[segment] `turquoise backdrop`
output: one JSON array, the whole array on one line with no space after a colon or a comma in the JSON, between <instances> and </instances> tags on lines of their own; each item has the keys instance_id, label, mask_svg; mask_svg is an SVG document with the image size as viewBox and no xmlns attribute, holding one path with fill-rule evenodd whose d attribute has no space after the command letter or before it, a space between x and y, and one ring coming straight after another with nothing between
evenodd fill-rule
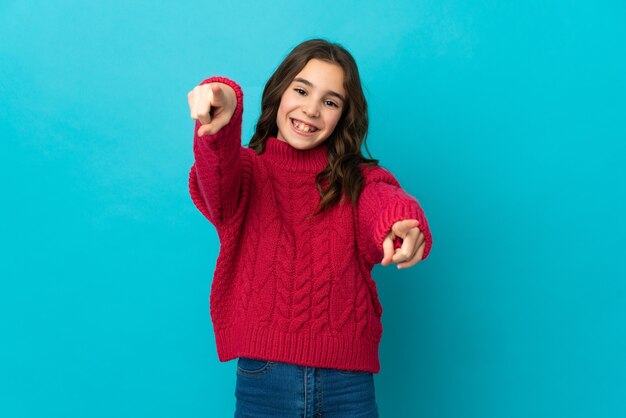
<instances>
[{"instance_id":1,"label":"turquoise backdrop","mask_svg":"<svg viewBox=\"0 0 626 418\"><path fill-rule=\"evenodd\" d=\"M626 3L620 0L540 1L342 1L292 2L14 1L0 1L0 211L0 416L11 418L229 417L234 411L235 362L218 362L209 315L208 294L219 246L215 230L192 205L187 188L193 129L185 94L208 75L226 75L240 82L245 92L244 144L248 143L258 113L263 84L290 49L307 38L322 37L343 44L357 59L371 109L370 151L425 208L435 239L430 258L408 270L377 266L374 271L383 307L382 371L374 377L381 417L483 418L626 417L626 270L624 266L626 133Z\"/></svg>"}]
</instances>

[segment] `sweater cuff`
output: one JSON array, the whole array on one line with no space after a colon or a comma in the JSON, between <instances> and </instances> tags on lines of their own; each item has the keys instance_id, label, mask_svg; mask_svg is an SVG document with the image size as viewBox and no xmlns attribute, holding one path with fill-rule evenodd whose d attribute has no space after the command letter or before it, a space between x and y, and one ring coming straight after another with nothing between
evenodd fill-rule
<instances>
[{"instance_id":1,"label":"sweater cuff","mask_svg":"<svg viewBox=\"0 0 626 418\"><path fill-rule=\"evenodd\" d=\"M376 248L382 251L382 247L384 239L391 230L393 224L399 221L410 219L415 219L419 221L418 228L424 234L425 244L422 260L426 259L430 252L432 245L432 236L426 219L422 210L416 200L399 199L395 199L388 207L383 210L374 228L374 236L376 244ZM394 242L394 248L401 248L402 238L397 238Z\"/></svg>"}]
</instances>

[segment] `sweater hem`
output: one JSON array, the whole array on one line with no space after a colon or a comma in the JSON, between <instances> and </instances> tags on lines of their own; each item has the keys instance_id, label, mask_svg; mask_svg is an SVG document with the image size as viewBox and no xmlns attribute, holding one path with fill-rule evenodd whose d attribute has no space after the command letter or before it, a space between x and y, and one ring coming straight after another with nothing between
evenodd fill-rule
<instances>
[{"instance_id":1,"label":"sweater hem","mask_svg":"<svg viewBox=\"0 0 626 418\"><path fill-rule=\"evenodd\" d=\"M378 373L380 369L378 353L379 342L362 339L356 341L352 338L327 335L311 335L307 333L293 334L274 329L248 326L236 324L230 327L220 330L215 330L216 345L219 361L224 362L243 356L271 361L283 362L312 367L341 369Z\"/></svg>"}]
</instances>

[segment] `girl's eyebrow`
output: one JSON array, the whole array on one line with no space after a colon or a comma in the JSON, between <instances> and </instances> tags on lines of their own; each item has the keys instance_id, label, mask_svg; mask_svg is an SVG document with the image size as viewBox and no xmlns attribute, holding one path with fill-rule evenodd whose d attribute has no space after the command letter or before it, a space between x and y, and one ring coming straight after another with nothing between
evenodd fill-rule
<instances>
[{"instance_id":1,"label":"girl's eyebrow","mask_svg":"<svg viewBox=\"0 0 626 418\"><path fill-rule=\"evenodd\" d=\"M294 81L300 82L311 87L314 87L313 83L305 79L299 77L295 77ZM345 102L345 98L341 95L335 91L329 90L328 93L329 95L334 96L338 98L343 102Z\"/></svg>"}]
</instances>

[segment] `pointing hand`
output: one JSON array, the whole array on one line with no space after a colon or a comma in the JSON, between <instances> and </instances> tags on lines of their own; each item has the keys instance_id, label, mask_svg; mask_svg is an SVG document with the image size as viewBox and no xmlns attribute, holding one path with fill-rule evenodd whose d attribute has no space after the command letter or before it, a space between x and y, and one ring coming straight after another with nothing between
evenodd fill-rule
<instances>
[{"instance_id":1,"label":"pointing hand","mask_svg":"<svg viewBox=\"0 0 626 418\"><path fill-rule=\"evenodd\" d=\"M397 263L397 268L407 268L412 266L422 260L425 246L425 241L423 233L418 227L419 221L415 219L410 219L395 222L390 231L383 241L383 248L384 256L380 264L386 266L392 263ZM401 238L403 241L401 248L394 249L394 239Z\"/></svg>"},{"instance_id":2,"label":"pointing hand","mask_svg":"<svg viewBox=\"0 0 626 418\"><path fill-rule=\"evenodd\" d=\"M237 104L237 100L235 92L233 88L223 83L214 82L200 85L195 87L188 94L188 101L190 109L190 115L193 120L199 120L202 124L198 130L198 136L204 136L208 134L215 134L222 128L229 123L233 115Z\"/></svg>"}]
</instances>

